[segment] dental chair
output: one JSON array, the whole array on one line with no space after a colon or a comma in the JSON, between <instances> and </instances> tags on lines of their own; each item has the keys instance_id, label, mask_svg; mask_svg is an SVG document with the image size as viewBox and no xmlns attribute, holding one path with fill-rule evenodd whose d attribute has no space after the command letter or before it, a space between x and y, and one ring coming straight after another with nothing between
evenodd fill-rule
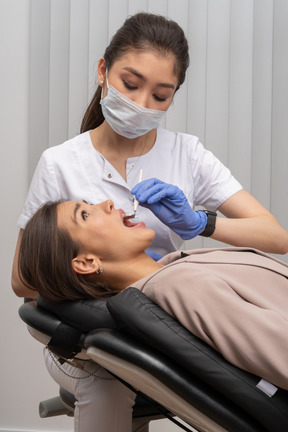
<instances>
[{"instance_id":1,"label":"dental chair","mask_svg":"<svg viewBox=\"0 0 288 432\"><path fill-rule=\"evenodd\" d=\"M48 345L51 350L64 359L85 356L101 365L134 390L137 395L133 419L133 431L148 432L150 419L168 417L186 431L191 431L192 427L201 432L288 432L288 391L278 388L257 376L245 372L230 364L218 353L185 329L174 319L150 300L140 291L132 287L105 301L87 300L57 304L47 302L40 298L35 302L24 303L19 310L20 317L28 326L29 331L37 340ZM57 408L50 409L51 401L45 401L39 404L44 410L46 415L57 415ZM73 401L67 410L70 416L73 411ZM65 397L60 391L60 397L55 399L62 401ZM136 411L142 405L142 414ZM62 414L65 410L63 406L58 413ZM180 424L174 417L181 419Z\"/></svg>"},{"instance_id":2,"label":"dental chair","mask_svg":"<svg viewBox=\"0 0 288 432\"><path fill-rule=\"evenodd\" d=\"M27 325L29 333L38 341L48 347L51 351L62 359L70 362L74 359L91 360L87 355L84 343L85 337L91 328L103 328L116 329L116 325L108 312L105 301L97 301L89 300L74 302L65 302L61 304L47 302L38 297L38 301L32 298L26 298L24 302L20 307L18 312L21 318ZM149 421L161 419L171 415L168 411L158 406L155 402L149 401L148 397L142 397L139 393L136 397L133 409L132 432L149 432ZM75 396L60 386L58 396L39 402L39 417L44 418L62 415L66 415L70 417L74 415L74 405L76 401ZM73 325L69 325L72 321ZM63 319L58 317L63 316Z\"/></svg>"}]
</instances>

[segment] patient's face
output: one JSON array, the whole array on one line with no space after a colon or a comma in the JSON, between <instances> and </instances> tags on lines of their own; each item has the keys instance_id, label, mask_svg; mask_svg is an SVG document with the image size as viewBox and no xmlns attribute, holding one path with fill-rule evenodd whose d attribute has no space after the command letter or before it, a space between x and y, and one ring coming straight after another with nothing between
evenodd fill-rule
<instances>
[{"instance_id":1,"label":"patient's face","mask_svg":"<svg viewBox=\"0 0 288 432\"><path fill-rule=\"evenodd\" d=\"M57 221L59 227L65 227L69 232L73 239L80 242L85 251L97 254L100 257L108 256L117 258L118 254L132 254L138 250L144 250L150 245L154 238L155 234L153 230L146 228L144 222L134 224L130 221L122 221L125 214L121 209L115 209L113 201L108 200L96 205L90 205L84 202L78 201L69 201L59 204L57 211Z\"/></svg>"}]
</instances>

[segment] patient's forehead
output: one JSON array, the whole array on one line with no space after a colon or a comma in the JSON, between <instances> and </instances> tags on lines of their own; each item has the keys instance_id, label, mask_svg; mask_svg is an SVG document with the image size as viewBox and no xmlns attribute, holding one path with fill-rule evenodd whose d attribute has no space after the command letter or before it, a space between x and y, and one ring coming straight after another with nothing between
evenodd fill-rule
<instances>
[{"instance_id":1,"label":"patient's forehead","mask_svg":"<svg viewBox=\"0 0 288 432\"><path fill-rule=\"evenodd\" d=\"M59 226L66 226L70 224L71 223L75 223L76 221L77 212L81 206L82 203L79 201L67 201L60 203L57 208L57 222Z\"/></svg>"}]
</instances>

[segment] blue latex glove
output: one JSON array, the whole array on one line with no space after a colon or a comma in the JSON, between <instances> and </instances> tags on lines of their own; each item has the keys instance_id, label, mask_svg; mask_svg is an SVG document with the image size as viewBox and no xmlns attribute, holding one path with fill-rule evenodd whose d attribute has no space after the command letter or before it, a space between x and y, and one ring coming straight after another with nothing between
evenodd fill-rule
<instances>
[{"instance_id":1,"label":"blue latex glove","mask_svg":"<svg viewBox=\"0 0 288 432\"><path fill-rule=\"evenodd\" d=\"M151 257L154 261L157 261L163 257L159 254L158 253L147 250L145 251L147 255Z\"/></svg>"},{"instance_id":2,"label":"blue latex glove","mask_svg":"<svg viewBox=\"0 0 288 432\"><path fill-rule=\"evenodd\" d=\"M165 183L155 178L152 178L139 183L130 191L137 199L142 206L151 210L155 215L161 221L180 236L183 240L188 240L193 238L200 234L205 229L207 222L207 215L203 212L193 211L188 202L182 190L173 185Z\"/></svg>"}]
</instances>

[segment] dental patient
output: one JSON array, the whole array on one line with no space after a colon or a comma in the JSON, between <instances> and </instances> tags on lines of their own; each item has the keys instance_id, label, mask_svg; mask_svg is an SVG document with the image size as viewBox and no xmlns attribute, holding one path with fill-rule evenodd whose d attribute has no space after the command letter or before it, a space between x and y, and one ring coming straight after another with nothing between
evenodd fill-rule
<instances>
[{"instance_id":1,"label":"dental patient","mask_svg":"<svg viewBox=\"0 0 288 432\"><path fill-rule=\"evenodd\" d=\"M125 219L125 213L120 209L115 209L112 201L108 200L93 206L79 200L44 204L31 218L24 231L19 256L19 272L23 281L28 287L38 291L43 298L55 302L87 298L102 299L114 295L130 286L138 288L163 309L178 320L184 327L218 351L230 362L236 366L261 377L288 391L288 264L255 249L241 248L203 249L172 253L156 262L145 253L153 241L155 233L142 222L135 224L130 220Z\"/></svg>"}]
</instances>

